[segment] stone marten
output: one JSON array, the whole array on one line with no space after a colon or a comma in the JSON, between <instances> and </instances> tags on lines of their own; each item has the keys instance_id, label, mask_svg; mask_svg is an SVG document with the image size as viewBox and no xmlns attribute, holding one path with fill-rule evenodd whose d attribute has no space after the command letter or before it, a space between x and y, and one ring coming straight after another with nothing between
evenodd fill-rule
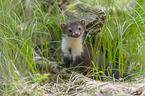
<instances>
[{"instance_id":1,"label":"stone marten","mask_svg":"<svg viewBox=\"0 0 145 96\"><path fill-rule=\"evenodd\" d=\"M83 73L84 75L90 72L95 64L97 66L98 70L102 70L103 68L107 69L105 70L105 73L107 76L109 71L107 70L109 63L107 59L106 60L103 60L103 56L102 56L101 52L97 53L98 54L93 55L93 50L96 50L88 43L84 42L83 37L86 28L85 21L86 20L73 20L65 23L61 23L62 41L62 43L61 48L62 48L64 64L63 67L67 67L67 68L71 66L71 69L76 71L79 72ZM121 75L118 70L113 69L112 72L112 76L113 76L118 79L120 77L126 77L128 75L124 73L123 72L123 76L121 76ZM96 60L93 60L94 58L95 55ZM96 61L94 62L92 64L92 61ZM105 67L104 65L104 61L105 61ZM99 55L99 59L98 57Z\"/></svg>"}]
</instances>

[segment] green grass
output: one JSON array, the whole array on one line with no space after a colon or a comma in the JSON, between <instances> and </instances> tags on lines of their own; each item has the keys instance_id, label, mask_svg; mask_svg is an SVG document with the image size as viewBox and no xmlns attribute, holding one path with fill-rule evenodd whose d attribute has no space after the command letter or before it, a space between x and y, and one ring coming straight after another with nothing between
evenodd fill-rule
<instances>
[{"instance_id":1,"label":"green grass","mask_svg":"<svg viewBox=\"0 0 145 96\"><path fill-rule=\"evenodd\" d=\"M61 53L60 46L61 44L60 39L61 41L60 23L65 21L68 19L55 2L54 5L50 5L48 2L39 0L35 1L29 0L23 1L25 0L0 0L0 75L0 94L8 95L9 94L13 95L18 93L14 90L30 83L25 83L28 81L33 82L40 81L48 76L48 74L40 76L39 80L39 76L35 78L36 74L40 73L38 69L39 69L34 59L35 55L34 50L36 47L35 40L38 39L40 44L40 50L38 51L38 55L43 56L49 60L53 60L57 59L58 62L61 62ZM130 3L125 0L124 1L118 0L108 0L102 1L98 0L79 0L85 3L89 4L95 7L96 6L104 10L107 15L107 18L101 33L98 36L97 43L99 39L99 44L98 50L102 43L103 46L103 57L108 59L111 65L111 70L113 65L118 64L117 66L120 72L125 72L135 76L132 77L136 77L140 78L144 77L145 61L145 45L144 40L145 36L144 32L145 28L144 26L145 18L145 2L142 0L138 0L134 1L130 0ZM32 41L33 34L39 34L40 39L36 37ZM49 68L47 68L46 72L49 72ZM106 49L107 51L107 57L106 55ZM53 47L55 50L52 51ZM47 5L43 6L42 4ZM115 58L118 57L118 59Z\"/></svg>"},{"instance_id":2,"label":"green grass","mask_svg":"<svg viewBox=\"0 0 145 96\"><path fill-rule=\"evenodd\" d=\"M11 92L12 88L10 87L15 86L15 82L19 81L28 76L32 76L32 79L34 74L39 73L38 67L34 59L35 53L34 55L34 50L36 46L35 42L35 38L32 42L32 37L34 33L40 35L40 38L37 39L39 39L41 44L40 47L41 47L40 52L38 52L41 56L45 54L45 57L49 59L49 48L52 38L52 34L58 38L56 40L60 41L61 37L59 36L62 36L58 33L60 30L59 25L62 20L63 22L63 15L60 10L56 5L53 6L48 4L48 8L51 9L47 12L43 11L41 7L42 2L37 1L31 1L27 3L20 0L11 0L11 3L7 0L5 1L1 0L0 3L0 19L0 46L1 44L0 51L0 58L1 56L0 65L0 86L2 86L2 90L1 88L0 90L3 93ZM57 48L60 47L60 42L57 43Z\"/></svg>"}]
</instances>

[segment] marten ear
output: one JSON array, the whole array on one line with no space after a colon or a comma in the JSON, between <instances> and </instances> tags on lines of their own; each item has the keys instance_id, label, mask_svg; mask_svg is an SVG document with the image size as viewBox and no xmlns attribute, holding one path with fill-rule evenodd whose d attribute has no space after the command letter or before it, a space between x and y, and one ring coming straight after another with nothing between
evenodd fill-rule
<instances>
[{"instance_id":1,"label":"marten ear","mask_svg":"<svg viewBox=\"0 0 145 96\"><path fill-rule=\"evenodd\" d=\"M84 21L83 19L79 21L81 24L82 25L85 27L86 26L85 23L85 19Z\"/></svg>"},{"instance_id":2,"label":"marten ear","mask_svg":"<svg viewBox=\"0 0 145 96\"><path fill-rule=\"evenodd\" d=\"M61 29L65 29L67 26L67 24L65 23L61 23Z\"/></svg>"}]
</instances>

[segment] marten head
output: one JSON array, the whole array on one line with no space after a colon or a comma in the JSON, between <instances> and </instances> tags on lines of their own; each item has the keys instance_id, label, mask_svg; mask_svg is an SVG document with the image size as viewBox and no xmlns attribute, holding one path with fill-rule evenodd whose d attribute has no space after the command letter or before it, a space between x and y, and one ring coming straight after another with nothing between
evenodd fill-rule
<instances>
[{"instance_id":1,"label":"marten head","mask_svg":"<svg viewBox=\"0 0 145 96\"><path fill-rule=\"evenodd\" d=\"M67 36L75 38L77 38L81 36L82 36L82 35L84 32L86 27L85 24L85 20L71 20L73 21L69 21L65 23L62 23L61 26L61 31L64 37Z\"/></svg>"}]
</instances>

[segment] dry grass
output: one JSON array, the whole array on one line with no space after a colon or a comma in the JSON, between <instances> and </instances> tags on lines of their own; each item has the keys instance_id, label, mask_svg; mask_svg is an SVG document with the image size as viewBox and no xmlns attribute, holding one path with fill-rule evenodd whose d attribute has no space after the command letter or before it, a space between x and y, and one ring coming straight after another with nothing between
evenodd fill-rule
<instances>
[{"instance_id":1,"label":"dry grass","mask_svg":"<svg viewBox=\"0 0 145 96\"><path fill-rule=\"evenodd\" d=\"M69 79L65 80L64 79L62 83L58 83L46 80L43 81L43 83L37 82L31 82L19 83L19 85L18 86L14 86L11 92L14 92L11 94L20 95L26 95L26 96L30 95L39 96L41 95L46 96L56 96L69 95L74 96L72 95L79 96L134 96L138 95L141 96L145 96L145 79L135 80L131 82L109 82L104 82L90 79L86 77L77 75L71 75ZM8 95L6 94L4 93L4 95Z\"/></svg>"},{"instance_id":2,"label":"dry grass","mask_svg":"<svg viewBox=\"0 0 145 96\"><path fill-rule=\"evenodd\" d=\"M116 95L118 96L123 95L127 96L132 95L138 95L145 96L145 83L141 83L135 82L137 83L131 82L133 83L117 82L118 83L110 82L104 82L92 80L87 81L85 80L79 84L75 84L79 78L77 76L74 80L70 80L63 83L64 84L51 83L53 84L47 83L43 86L40 87L45 90L45 92L46 96L49 92L54 95L70 95L85 96L89 95L94 96L104 96L108 95L113 96L111 95L116 96ZM145 81L145 79L143 80L140 81Z\"/></svg>"}]
</instances>

